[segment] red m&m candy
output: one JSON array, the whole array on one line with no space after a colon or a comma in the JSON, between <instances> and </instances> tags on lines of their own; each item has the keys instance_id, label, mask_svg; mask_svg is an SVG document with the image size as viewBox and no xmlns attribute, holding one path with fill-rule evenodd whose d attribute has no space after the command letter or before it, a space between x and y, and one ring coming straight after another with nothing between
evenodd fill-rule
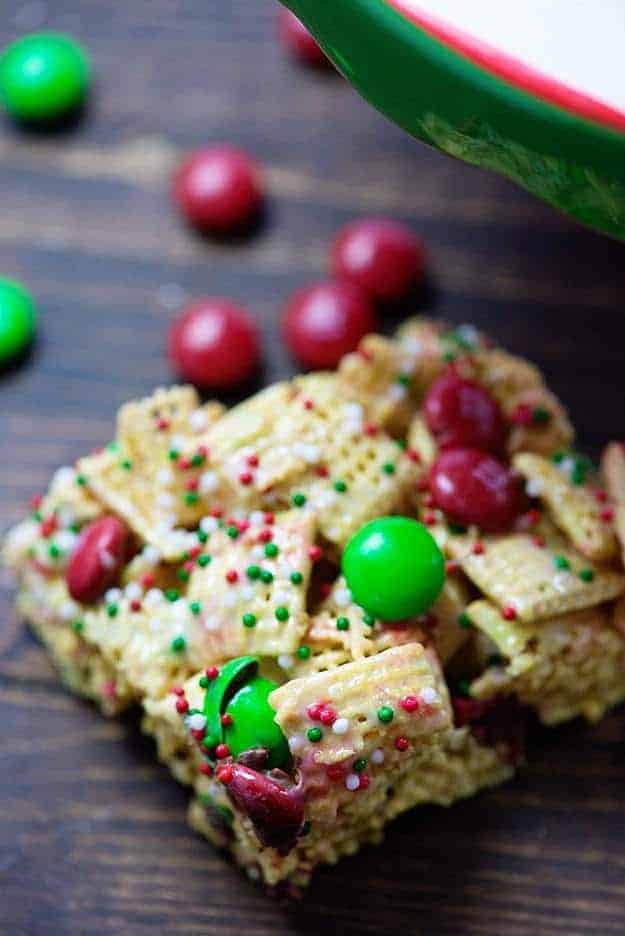
<instances>
[{"instance_id":1,"label":"red m&m candy","mask_svg":"<svg viewBox=\"0 0 625 936\"><path fill-rule=\"evenodd\" d=\"M73 551L66 570L66 581L70 595L77 601L87 604L95 603L106 591L117 583L127 557L130 535L125 523L113 516L103 516L93 521L83 530Z\"/></svg>"},{"instance_id":2,"label":"red m&m candy","mask_svg":"<svg viewBox=\"0 0 625 936\"><path fill-rule=\"evenodd\" d=\"M348 224L339 232L332 247L331 261L333 272L341 278L345 278L367 290L374 298L382 300L393 300L401 298L413 284L423 276L424 256L422 241L404 224L384 219L365 219Z\"/></svg>"},{"instance_id":3,"label":"red m&m candy","mask_svg":"<svg viewBox=\"0 0 625 936\"><path fill-rule=\"evenodd\" d=\"M337 365L342 356L354 350L363 336L375 329L375 315L372 303L366 293L354 284L338 281L325 281L314 284L295 293L287 304L282 322L282 329L284 340L294 355L304 366L316 368L331 368Z\"/></svg>"},{"instance_id":4,"label":"red m&m candy","mask_svg":"<svg viewBox=\"0 0 625 936\"><path fill-rule=\"evenodd\" d=\"M183 215L196 227L218 233L226 233L241 228L251 220L259 209L262 199L262 193L259 170L253 161L242 151L230 145L218 145L197 150L189 155L176 172L173 183L173 198Z\"/></svg>"},{"instance_id":5,"label":"red m&m candy","mask_svg":"<svg viewBox=\"0 0 625 936\"><path fill-rule=\"evenodd\" d=\"M440 448L472 447L487 451L498 452L503 449L506 433L504 418L497 402L486 389L474 382L461 377L451 368L436 380L429 389L424 402L424 414L429 428L434 435Z\"/></svg>"},{"instance_id":6,"label":"red m&m candy","mask_svg":"<svg viewBox=\"0 0 625 936\"><path fill-rule=\"evenodd\" d=\"M290 10L280 9L278 16L278 31L281 40L294 57L306 64L318 67L331 67L331 63L312 35L300 20Z\"/></svg>"},{"instance_id":7,"label":"red m&m candy","mask_svg":"<svg viewBox=\"0 0 625 936\"><path fill-rule=\"evenodd\" d=\"M219 298L206 298L195 301L184 309L172 323L168 336L168 353L172 365L182 378L201 388L228 388L250 377L257 367L260 359L260 342L255 324L244 309L225 299Z\"/></svg>"},{"instance_id":8,"label":"red m&m candy","mask_svg":"<svg viewBox=\"0 0 625 936\"><path fill-rule=\"evenodd\" d=\"M470 448L459 448L442 452L431 467L429 476L430 490L435 505L451 519L465 525L475 524L482 530L492 532L504 530L510 527L520 510L522 492L519 480L504 463L492 455Z\"/></svg>"}]
</instances>

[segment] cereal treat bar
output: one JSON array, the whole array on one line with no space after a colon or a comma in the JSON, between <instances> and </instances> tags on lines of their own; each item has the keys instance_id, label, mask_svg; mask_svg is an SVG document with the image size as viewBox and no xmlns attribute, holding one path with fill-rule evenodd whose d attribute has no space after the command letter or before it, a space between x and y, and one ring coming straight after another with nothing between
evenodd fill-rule
<instances>
[{"instance_id":1,"label":"cereal treat bar","mask_svg":"<svg viewBox=\"0 0 625 936\"><path fill-rule=\"evenodd\" d=\"M380 839L385 825L401 812L425 802L443 806L509 779L523 758L528 713L549 725L581 715L592 722L625 697L625 449L619 442L607 445L599 468L573 449L573 431L565 410L533 365L496 347L474 328L412 318L392 337L370 335L330 373L315 373L274 384L228 411L215 402L201 403L192 387L171 387L121 407L113 442L58 471L27 517L5 539L2 557L17 581L17 608L46 646L69 690L94 700L107 716L141 705L144 730L154 737L158 756L190 791L190 824L266 885L297 891L316 868Z\"/></svg>"}]
</instances>

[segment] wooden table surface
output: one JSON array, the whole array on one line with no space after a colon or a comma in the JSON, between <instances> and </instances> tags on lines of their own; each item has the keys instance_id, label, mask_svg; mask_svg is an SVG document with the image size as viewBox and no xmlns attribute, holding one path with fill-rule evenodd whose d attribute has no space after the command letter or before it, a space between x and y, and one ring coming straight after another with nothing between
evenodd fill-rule
<instances>
[{"instance_id":1,"label":"wooden table surface","mask_svg":"<svg viewBox=\"0 0 625 936\"><path fill-rule=\"evenodd\" d=\"M61 136L24 134L6 123L0 127L0 273L20 278L34 291L41 313L40 342L27 363L0 378L0 524L3 529L20 516L27 497L42 488L53 469L109 438L118 404L171 379L162 351L166 324L183 297L219 293L247 303L264 328L267 380L292 372L276 328L282 303L293 288L324 274L327 244L338 225L361 214L387 214L413 224L427 239L431 276L422 307L458 322L475 321L508 346L539 361L570 408L582 442L591 451L623 431L625 248L579 228L503 180L466 167L414 143L373 111L337 76L304 72L287 60L274 38L274 0L139 0L105 3L94 0L20 0L2 5L1 44L39 25L69 31L86 43L93 56L98 86L86 119ZM61 689L43 651L15 619L9 582L0 592L0 932L8 934L321 934L600 934L625 932L624 779L623 710L591 729L574 723L533 739L529 766L508 786L447 810L426 807L398 820L387 833L386 845L319 872L303 902L286 906L266 896L184 826L186 795L155 762L152 744L140 734L135 717L109 722ZM168 206L167 178L179 151L213 140L230 140L254 152L265 166L270 201L263 228L251 239L233 244L206 243L183 229Z\"/></svg>"}]
</instances>

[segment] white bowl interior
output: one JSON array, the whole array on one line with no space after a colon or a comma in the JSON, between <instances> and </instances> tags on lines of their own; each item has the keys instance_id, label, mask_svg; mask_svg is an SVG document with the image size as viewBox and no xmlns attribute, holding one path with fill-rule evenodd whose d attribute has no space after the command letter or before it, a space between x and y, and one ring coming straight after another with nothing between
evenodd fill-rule
<instances>
[{"instance_id":1,"label":"white bowl interior","mask_svg":"<svg viewBox=\"0 0 625 936\"><path fill-rule=\"evenodd\" d=\"M577 91L625 112L625 0L522 0L518 3L511 0L401 0L401 6L429 16L495 48Z\"/></svg>"}]
</instances>

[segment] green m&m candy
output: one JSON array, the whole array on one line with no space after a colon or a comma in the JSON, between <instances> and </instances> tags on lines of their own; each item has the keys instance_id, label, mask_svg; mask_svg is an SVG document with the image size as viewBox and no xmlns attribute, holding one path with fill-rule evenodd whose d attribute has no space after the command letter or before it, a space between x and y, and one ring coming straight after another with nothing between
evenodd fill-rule
<instances>
[{"instance_id":1,"label":"green m&m candy","mask_svg":"<svg viewBox=\"0 0 625 936\"><path fill-rule=\"evenodd\" d=\"M444 557L433 538L423 525L412 519L396 516L390 516L374 520L361 527L348 542L342 557L342 570L354 600L370 614L385 621L403 620L425 612L435 601L444 583L445 571Z\"/></svg>"},{"instance_id":2,"label":"green m&m candy","mask_svg":"<svg viewBox=\"0 0 625 936\"><path fill-rule=\"evenodd\" d=\"M0 277L0 366L9 362L20 354L32 340L35 331L36 317L35 307L31 296L18 282Z\"/></svg>"},{"instance_id":3,"label":"green m&m candy","mask_svg":"<svg viewBox=\"0 0 625 936\"><path fill-rule=\"evenodd\" d=\"M0 56L0 97L7 110L15 119L25 122L53 122L72 112L82 104L86 96L90 79L90 66L88 58L82 47L68 36L60 33L43 32L27 35L9 45Z\"/></svg>"}]
</instances>

